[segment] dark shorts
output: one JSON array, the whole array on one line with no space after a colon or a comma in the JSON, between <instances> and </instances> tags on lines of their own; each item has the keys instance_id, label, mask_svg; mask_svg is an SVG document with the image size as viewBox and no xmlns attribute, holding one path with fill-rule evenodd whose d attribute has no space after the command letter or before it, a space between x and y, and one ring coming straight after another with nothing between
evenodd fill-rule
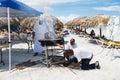
<instances>
[{"instance_id":1,"label":"dark shorts","mask_svg":"<svg viewBox=\"0 0 120 80\"><path fill-rule=\"evenodd\" d=\"M82 59L82 64L81 69L85 70L94 69L95 69L95 63L91 64L90 63L91 60L93 56L89 59L88 58Z\"/></svg>"}]
</instances>

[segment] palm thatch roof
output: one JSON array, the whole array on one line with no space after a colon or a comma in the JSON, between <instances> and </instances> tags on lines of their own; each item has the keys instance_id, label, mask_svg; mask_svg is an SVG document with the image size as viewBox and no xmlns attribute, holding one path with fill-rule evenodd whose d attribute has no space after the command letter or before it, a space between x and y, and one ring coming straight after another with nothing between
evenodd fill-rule
<instances>
[{"instance_id":1,"label":"palm thatch roof","mask_svg":"<svg viewBox=\"0 0 120 80\"><path fill-rule=\"evenodd\" d=\"M23 32L25 29L30 29L28 28L33 29L34 25L38 19L37 17L29 17L25 18L21 17L13 17L15 18L10 18L10 23L11 27L15 26L19 26L21 30L22 28ZM1 17L0 20L0 29L4 29L3 28L7 29L7 24L8 26L7 21L8 21L6 17ZM63 24L60 20L53 16L51 16L51 17L56 24L58 28L56 29L61 30L62 30L63 26Z\"/></svg>"},{"instance_id":2,"label":"palm thatch roof","mask_svg":"<svg viewBox=\"0 0 120 80\"><path fill-rule=\"evenodd\" d=\"M67 26L72 26L72 20L71 20L67 22L64 24Z\"/></svg>"},{"instance_id":3,"label":"palm thatch roof","mask_svg":"<svg viewBox=\"0 0 120 80\"><path fill-rule=\"evenodd\" d=\"M87 16L80 18L76 18L72 20L67 22L65 25L70 26L78 26L86 28L100 26L104 26L102 25L106 26L109 20L109 16L103 15L96 15L98 16L88 17Z\"/></svg>"},{"instance_id":4,"label":"palm thatch roof","mask_svg":"<svg viewBox=\"0 0 120 80\"><path fill-rule=\"evenodd\" d=\"M33 17L29 18L30 17L26 18L24 18L21 22L20 20L20 25L21 29L27 29L25 28L29 29L29 28L33 29L34 25L38 19L37 17Z\"/></svg>"},{"instance_id":5,"label":"palm thatch roof","mask_svg":"<svg viewBox=\"0 0 120 80\"><path fill-rule=\"evenodd\" d=\"M63 24L59 19L54 16L51 15L52 20L54 21L57 27L57 31L58 30L62 31L63 25Z\"/></svg>"},{"instance_id":6,"label":"palm thatch roof","mask_svg":"<svg viewBox=\"0 0 120 80\"><path fill-rule=\"evenodd\" d=\"M99 15L92 17L92 21L94 21L95 25L92 27L99 26L106 26L109 20L109 16Z\"/></svg>"}]
</instances>

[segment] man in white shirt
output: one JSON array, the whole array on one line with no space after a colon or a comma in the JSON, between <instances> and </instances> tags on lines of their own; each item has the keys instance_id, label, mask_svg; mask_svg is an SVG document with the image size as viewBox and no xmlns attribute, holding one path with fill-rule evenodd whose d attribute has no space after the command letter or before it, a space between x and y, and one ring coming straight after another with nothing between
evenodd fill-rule
<instances>
[{"instance_id":1,"label":"man in white shirt","mask_svg":"<svg viewBox=\"0 0 120 80\"><path fill-rule=\"evenodd\" d=\"M72 37L65 47L66 51L68 49L73 49L77 48L77 44L75 43L75 39L73 38Z\"/></svg>"},{"instance_id":2,"label":"man in white shirt","mask_svg":"<svg viewBox=\"0 0 120 80\"><path fill-rule=\"evenodd\" d=\"M66 59L67 57L68 62L62 65L69 66L69 63L70 65L73 61L75 63L71 66L69 67L73 69L81 65L81 69L86 70L98 68L96 69L100 69L100 66L98 61L94 62L96 63L90 64L89 64L93 56L93 53L88 51L83 50L79 48L74 49L66 50L65 49L64 56Z\"/></svg>"}]
</instances>

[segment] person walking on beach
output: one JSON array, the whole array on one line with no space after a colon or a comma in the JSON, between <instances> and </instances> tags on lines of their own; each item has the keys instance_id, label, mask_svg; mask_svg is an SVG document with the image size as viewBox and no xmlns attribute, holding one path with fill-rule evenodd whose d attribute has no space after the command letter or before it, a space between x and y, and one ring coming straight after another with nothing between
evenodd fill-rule
<instances>
[{"instance_id":1,"label":"person walking on beach","mask_svg":"<svg viewBox=\"0 0 120 80\"><path fill-rule=\"evenodd\" d=\"M75 48L77 49L64 50L66 51L63 53L65 58L67 59L67 62L63 64L63 65L67 67L67 65L68 67L71 63L72 65L69 67L73 69L81 65L81 69L83 70L96 69L100 69L99 61L94 62L96 63L90 64L89 64L93 57L93 53L88 51L83 50L79 48ZM72 64L73 62L74 64Z\"/></svg>"}]
</instances>

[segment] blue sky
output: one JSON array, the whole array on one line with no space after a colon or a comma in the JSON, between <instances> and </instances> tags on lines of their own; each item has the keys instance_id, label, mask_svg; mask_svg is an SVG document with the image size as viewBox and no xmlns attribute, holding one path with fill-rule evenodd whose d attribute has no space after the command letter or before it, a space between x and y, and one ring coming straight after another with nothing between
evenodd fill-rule
<instances>
[{"instance_id":1,"label":"blue sky","mask_svg":"<svg viewBox=\"0 0 120 80\"><path fill-rule=\"evenodd\" d=\"M115 15L120 16L120 1L118 0L18 0L22 2L23 2L28 5L36 9L45 13L48 13L52 15L57 17L64 22L67 22L65 21L70 20L76 17L91 16L97 15L100 14L111 15L109 16Z\"/></svg>"}]
</instances>

